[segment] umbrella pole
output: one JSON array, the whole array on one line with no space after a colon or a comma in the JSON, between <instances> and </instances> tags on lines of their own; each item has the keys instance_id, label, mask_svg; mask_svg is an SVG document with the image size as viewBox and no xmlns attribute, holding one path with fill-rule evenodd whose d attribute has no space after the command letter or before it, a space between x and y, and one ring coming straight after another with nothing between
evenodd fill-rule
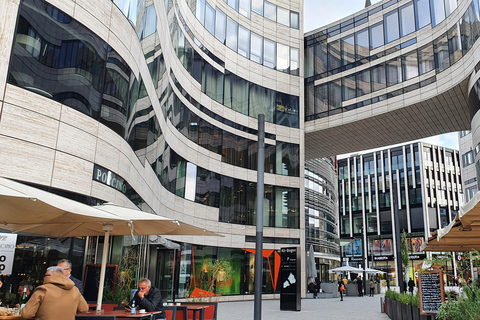
<instances>
[{"instance_id":1,"label":"umbrella pole","mask_svg":"<svg viewBox=\"0 0 480 320\"><path fill-rule=\"evenodd\" d=\"M99 282L99 287L98 291L97 302L96 311L99 312L101 311L103 294L104 284L106 269L106 263L108 251L109 239L109 234L111 230L112 232L113 226L111 225L105 225L104 224L103 229L105 231L104 244L102 256L101 266L101 270Z\"/></svg>"}]
</instances>

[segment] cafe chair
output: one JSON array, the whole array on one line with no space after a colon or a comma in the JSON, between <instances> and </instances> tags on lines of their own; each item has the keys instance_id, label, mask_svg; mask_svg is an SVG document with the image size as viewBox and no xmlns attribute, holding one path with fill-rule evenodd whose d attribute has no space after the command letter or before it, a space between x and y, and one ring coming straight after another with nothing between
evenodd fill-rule
<instances>
[{"instance_id":1,"label":"cafe chair","mask_svg":"<svg viewBox=\"0 0 480 320\"><path fill-rule=\"evenodd\" d=\"M76 317L75 315L75 320L116 320L116 316L107 316L103 315L93 316L87 316L77 315Z\"/></svg>"}]
</instances>

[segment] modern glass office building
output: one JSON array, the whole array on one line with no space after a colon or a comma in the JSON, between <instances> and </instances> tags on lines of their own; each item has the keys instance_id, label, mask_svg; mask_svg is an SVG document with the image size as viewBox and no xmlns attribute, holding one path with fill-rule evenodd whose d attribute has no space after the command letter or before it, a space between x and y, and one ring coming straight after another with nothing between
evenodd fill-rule
<instances>
[{"instance_id":1,"label":"modern glass office building","mask_svg":"<svg viewBox=\"0 0 480 320\"><path fill-rule=\"evenodd\" d=\"M385 272L393 280L397 272L395 262L399 258L396 253L396 234L405 232L412 266L407 269L408 276L414 278L415 267L427 256L419 249L431 233L446 226L454 219L463 201L463 193L461 175L461 165L458 151L421 143L410 144L358 155L338 160L338 174L340 233L342 240L350 239L351 243L342 247L342 258L352 266L365 265ZM453 267L449 265L448 275L453 276Z\"/></svg>"}]
</instances>

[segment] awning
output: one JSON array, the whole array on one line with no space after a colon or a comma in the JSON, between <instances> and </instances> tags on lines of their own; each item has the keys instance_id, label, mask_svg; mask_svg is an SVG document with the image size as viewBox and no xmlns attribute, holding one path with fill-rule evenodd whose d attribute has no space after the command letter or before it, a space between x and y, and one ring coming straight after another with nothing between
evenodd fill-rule
<instances>
[{"instance_id":1,"label":"awning","mask_svg":"<svg viewBox=\"0 0 480 320\"><path fill-rule=\"evenodd\" d=\"M470 251L473 249L480 251L480 193L476 193L472 199L468 203L461 207L454 220L447 226L434 232L426 244L422 245L422 251L443 251L447 252L454 251L463 252Z\"/></svg>"}]
</instances>

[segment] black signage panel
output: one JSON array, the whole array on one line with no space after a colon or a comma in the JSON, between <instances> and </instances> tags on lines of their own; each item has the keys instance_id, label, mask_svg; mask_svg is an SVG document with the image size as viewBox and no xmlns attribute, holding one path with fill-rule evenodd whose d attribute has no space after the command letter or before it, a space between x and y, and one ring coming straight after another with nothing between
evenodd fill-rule
<instances>
[{"instance_id":1,"label":"black signage panel","mask_svg":"<svg viewBox=\"0 0 480 320\"><path fill-rule=\"evenodd\" d=\"M301 281L300 274L301 268L300 264L301 260L300 251L298 247L292 247L288 248L281 248L280 283L281 288L280 299L280 310L301 311Z\"/></svg>"},{"instance_id":2,"label":"black signage panel","mask_svg":"<svg viewBox=\"0 0 480 320\"><path fill-rule=\"evenodd\" d=\"M420 305L420 311L422 315L436 314L438 310L445 298L442 271L432 271L428 273L420 273L419 276Z\"/></svg>"}]
</instances>

